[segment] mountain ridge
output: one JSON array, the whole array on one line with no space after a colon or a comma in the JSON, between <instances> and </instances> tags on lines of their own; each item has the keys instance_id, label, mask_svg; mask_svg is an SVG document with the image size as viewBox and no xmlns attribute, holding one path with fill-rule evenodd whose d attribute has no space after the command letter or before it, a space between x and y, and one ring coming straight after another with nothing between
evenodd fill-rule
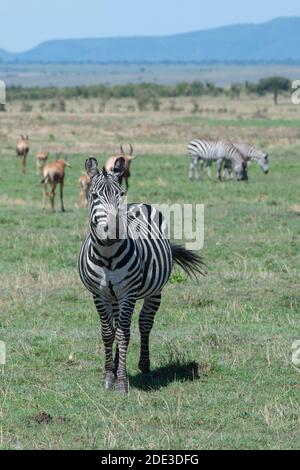
<instances>
[{"instance_id":1,"label":"mountain ridge","mask_svg":"<svg viewBox=\"0 0 300 470\"><path fill-rule=\"evenodd\" d=\"M43 42L25 52L13 53L0 48L0 61L5 62L21 62L55 63L68 62L72 63L85 62L105 63L110 62L194 62L217 61L222 62L281 61L300 61L300 50L297 46L300 42L300 17L282 17L263 23L255 24L251 23L237 24L197 31L175 34L167 36L143 36L71 39L56 39Z\"/></svg>"}]
</instances>

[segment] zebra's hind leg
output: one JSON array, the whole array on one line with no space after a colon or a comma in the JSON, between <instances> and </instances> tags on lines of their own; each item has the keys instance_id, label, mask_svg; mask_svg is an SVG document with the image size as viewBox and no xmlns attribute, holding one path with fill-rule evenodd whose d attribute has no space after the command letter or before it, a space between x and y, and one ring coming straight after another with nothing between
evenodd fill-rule
<instances>
[{"instance_id":1,"label":"zebra's hind leg","mask_svg":"<svg viewBox=\"0 0 300 470\"><path fill-rule=\"evenodd\" d=\"M197 180L199 180L199 176L198 165L199 164L198 157L196 156L192 156L190 165L189 170L189 175L188 175L191 182L193 179L194 175Z\"/></svg>"},{"instance_id":2,"label":"zebra's hind leg","mask_svg":"<svg viewBox=\"0 0 300 470\"><path fill-rule=\"evenodd\" d=\"M115 337L115 330L113 324L112 310L110 304L103 304L102 300L94 297L94 302L101 321L101 327L102 339L104 343L105 353L105 370L102 383L103 383L103 387L107 390L113 387L115 380L114 366L113 355L113 344Z\"/></svg>"},{"instance_id":3,"label":"zebra's hind leg","mask_svg":"<svg viewBox=\"0 0 300 470\"><path fill-rule=\"evenodd\" d=\"M150 374L150 363L149 342L149 338L150 334L154 321L155 315L159 308L161 300L161 292L159 294L146 298L143 305L139 318L139 327L141 339L140 359L138 365L141 372L144 375Z\"/></svg>"},{"instance_id":4,"label":"zebra's hind leg","mask_svg":"<svg viewBox=\"0 0 300 470\"><path fill-rule=\"evenodd\" d=\"M193 179L194 167L193 162L191 162L189 167L189 171L188 176L191 182Z\"/></svg>"}]
</instances>

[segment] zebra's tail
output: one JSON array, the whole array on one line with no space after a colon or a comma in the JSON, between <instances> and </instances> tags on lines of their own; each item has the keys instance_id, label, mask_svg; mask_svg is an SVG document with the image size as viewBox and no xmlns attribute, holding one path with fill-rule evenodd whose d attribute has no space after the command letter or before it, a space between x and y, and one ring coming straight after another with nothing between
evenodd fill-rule
<instances>
[{"instance_id":1,"label":"zebra's tail","mask_svg":"<svg viewBox=\"0 0 300 470\"><path fill-rule=\"evenodd\" d=\"M171 249L174 262L178 264L190 277L195 276L196 278L199 273L204 276L207 274L203 270L206 266L202 258L196 252L188 250L181 245L171 244Z\"/></svg>"}]
</instances>

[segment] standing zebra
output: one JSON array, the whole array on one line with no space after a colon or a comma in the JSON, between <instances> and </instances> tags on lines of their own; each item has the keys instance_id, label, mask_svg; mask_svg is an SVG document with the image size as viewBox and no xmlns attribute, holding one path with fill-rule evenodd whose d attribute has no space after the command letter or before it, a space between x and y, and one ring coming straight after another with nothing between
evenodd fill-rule
<instances>
[{"instance_id":1,"label":"standing zebra","mask_svg":"<svg viewBox=\"0 0 300 470\"><path fill-rule=\"evenodd\" d=\"M122 200L125 193L119 183L125 170L125 159L121 156L116 161L110 173L105 170L99 171L96 158L89 158L86 162L86 170L91 179L91 186L89 196L89 214L90 232L82 245L78 262L79 274L84 285L92 294L96 308L101 320L102 336L105 348L105 371L103 381L104 388L109 389L115 384L118 392L128 393L128 381L126 367L126 358L130 337L131 318L137 299L145 299L139 317L139 325L141 340L139 367L143 375L150 373L149 337L153 324L155 315L160 305L162 289L168 280L172 270L173 262L177 262L189 275L201 273L202 260L198 255L180 246L174 246L168 240L166 223L161 213L151 206L144 204L123 205ZM113 359L113 344L116 340L116 353Z\"/></svg>"},{"instance_id":2,"label":"standing zebra","mask_svg":"<svg viewBox=\"0 0 300 470\"><path fill-rule=\"evenodd\" d=\"M217 162L217 175L219 180L221 181L221 173L223 162L229 160L232 164L236 173L237 181L248 180L247 171L247 163L240 151L231 143L226 141L214 141L195 139L190 142L188 146L188 152L192 159L189 170L189 177L192 181L194 173L197 179L199 179L198 165L201 160L208 163L215 161Z\"/></svg>"}]
</instances>

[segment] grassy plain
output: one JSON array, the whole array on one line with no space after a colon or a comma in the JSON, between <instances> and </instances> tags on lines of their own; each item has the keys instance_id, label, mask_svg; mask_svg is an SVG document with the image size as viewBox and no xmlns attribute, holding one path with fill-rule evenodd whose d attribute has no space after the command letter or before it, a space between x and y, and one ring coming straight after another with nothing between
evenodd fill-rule
<instances>
[{"instance_id":1,"label":"grassy plain","mask_svg":"<svg viewBox=\"0 0 300 470\"><path fill-rule=\"evenodd\" d=\"M234 100L205 98L199 101L200 111L195 115L190 99L178 99L170 108L170 100L162 100L161 111L136 112L127 100L110 102L105 113L98 113L96 102L75 101L67 104L67 113L42 112L35 102L32 112L20 112L20 104L8 105L8 113L0 113L0 231L1 256L0 273L0 338L7 344L7 363L0 378L0 445L2 449L191 449L257 448L294 449L300 447L300 370L292 365L292 343L300 338L300 249L300 159L300 109L283 98L278 108L273 106L271 98ZM180 274L174 275L164 292L162 306L157 316L151 340L153 381L143 382L137 368L139 342L136 313L134 317L129 352L130 393L127 398L101 389L100 382L103 366L103 347L99 337L99 321L90 298L78 279L76 264L78 252L87 230L87 210L79 207L79 197L76 185L87 155L95 154L101 163L114 152L120 142L132 143L138 158L133 162L129 200L153 202L205 203L205 245L202 253L208 265L209 275L197 283ZM226 182L218 184L214 179L191 183L187 179L186 143L195 136L249 141L269 151L271 162L270 174L266 177L252 163L249 183ZM66 214L56 212L41 211L41 187L35 171L34 153L41 149L67 153L73 168L67 170L65 189ZM14 151L15 141L20 133L29 133L32 146L25 175L21 175ZM52 416L51 422L39 424L35 418L43 412Z\"/></svg>"}]
</instances>

